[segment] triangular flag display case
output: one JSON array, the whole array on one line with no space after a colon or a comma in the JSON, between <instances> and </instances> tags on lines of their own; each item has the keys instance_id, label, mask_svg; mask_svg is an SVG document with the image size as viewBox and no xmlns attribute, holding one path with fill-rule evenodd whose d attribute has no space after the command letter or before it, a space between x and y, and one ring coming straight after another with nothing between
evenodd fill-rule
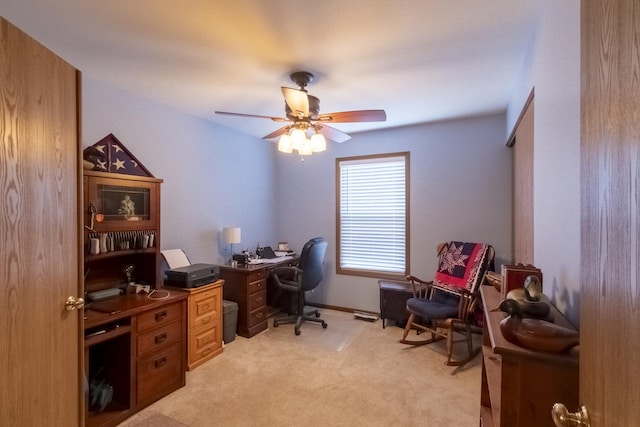
<instances>
[{"instance_id":1,"label":"triangular flag display case","mask_svg":"<svg viewBox=\"0 0 640 427\"><path fill-rule=\"evenodd\" d=\"M84 165L85 170L91 170L96 171L148 177L153 177L149 170L112 134L109 134L95 144L84 149L83 153Z\"/></svg>"}]
</instances>

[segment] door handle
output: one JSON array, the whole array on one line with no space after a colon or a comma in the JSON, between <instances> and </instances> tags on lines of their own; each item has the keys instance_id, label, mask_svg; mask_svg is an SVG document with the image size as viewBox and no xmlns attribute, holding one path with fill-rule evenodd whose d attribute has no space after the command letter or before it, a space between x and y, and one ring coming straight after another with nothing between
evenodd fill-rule
<instances>
[{"instance_id":1,"label":"door handle","mask_svg":"<svg viewBox=\"0 0 640 427\"><path fill-rule=\"evenodd\" d=\"M564 404L560 403L554 403L552 410L552 417L556 427L590 427L591 425L587 409L583 404L580 408L578 412L572 413L569 412Z\"/></svg>"},{"instance_id":2,"label":"door handle","mask_svg":"<svg viewBox=\"0 0 640 427\"><path fill-rule=\"evenodd\" d=\"M83 298L77 298L73 296L69 296L65 302L65 307L66 311L74 311L72 310L80 309L84 307L85 302Z\"/></svg>"}]
</instances>

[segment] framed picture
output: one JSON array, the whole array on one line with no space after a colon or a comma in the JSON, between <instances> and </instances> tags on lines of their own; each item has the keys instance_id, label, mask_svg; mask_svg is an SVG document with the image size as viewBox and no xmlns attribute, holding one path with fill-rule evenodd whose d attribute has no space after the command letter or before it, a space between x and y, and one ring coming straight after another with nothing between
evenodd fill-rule
<instances>
[{"instance_id":1,"label":"framed picture","mask_svg":"<svg viewBox=\"0 0 640 427\"><path fill-rule=\"evenodd\" d=\"M289 251L289 244L286 242L279 242L278 245L278 251Z\"/></svg>"},{"instance_id":2,"label":"framed picture","mask_svg":"<svg viewBox=\"0 0 640 427\"><path fill-rule=\"evenodd\" d=\"M125 186L109 185L103 184L98 186L98 197L101 203L101 213L104 217L104 221L144 221L150 219L150 189L145 187Z\"/></svg>"}]
</instances>

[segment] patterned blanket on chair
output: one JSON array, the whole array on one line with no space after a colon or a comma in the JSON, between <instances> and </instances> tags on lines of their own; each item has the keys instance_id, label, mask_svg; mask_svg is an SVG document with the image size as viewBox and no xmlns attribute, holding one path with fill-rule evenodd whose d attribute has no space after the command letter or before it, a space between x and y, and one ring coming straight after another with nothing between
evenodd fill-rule
<instances>
[{"instance_id":1,"label":"patterned blanket on chair","mask_svg":"<svg viewBox=\"0 0 640 427\"><path fill-rule=\"evenodd\" d=\"M478 243L468 243L452 241L448 243L441 253L438 268L433 283L434 285L457 293L462 287L470 291L475 291L481 282L488 263L488 255L489 245Z\"/></svg>"}]
</instances>

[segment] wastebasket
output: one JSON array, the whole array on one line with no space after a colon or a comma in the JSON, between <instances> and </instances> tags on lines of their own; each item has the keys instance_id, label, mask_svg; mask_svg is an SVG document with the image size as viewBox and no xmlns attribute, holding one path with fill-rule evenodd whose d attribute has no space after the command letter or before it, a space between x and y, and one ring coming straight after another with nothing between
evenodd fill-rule
<instances>
[{"instance_id":1,"label":"wastebasket","mask_svg":"<svg viewBox=\"0 0 640 427\"><path fill-rule=\"evenodd\" d=\"M237 325L238 305L235 301L223 300L223 340L225 344L232 342L235 338Z\"/></svg>"}]
</instances>

